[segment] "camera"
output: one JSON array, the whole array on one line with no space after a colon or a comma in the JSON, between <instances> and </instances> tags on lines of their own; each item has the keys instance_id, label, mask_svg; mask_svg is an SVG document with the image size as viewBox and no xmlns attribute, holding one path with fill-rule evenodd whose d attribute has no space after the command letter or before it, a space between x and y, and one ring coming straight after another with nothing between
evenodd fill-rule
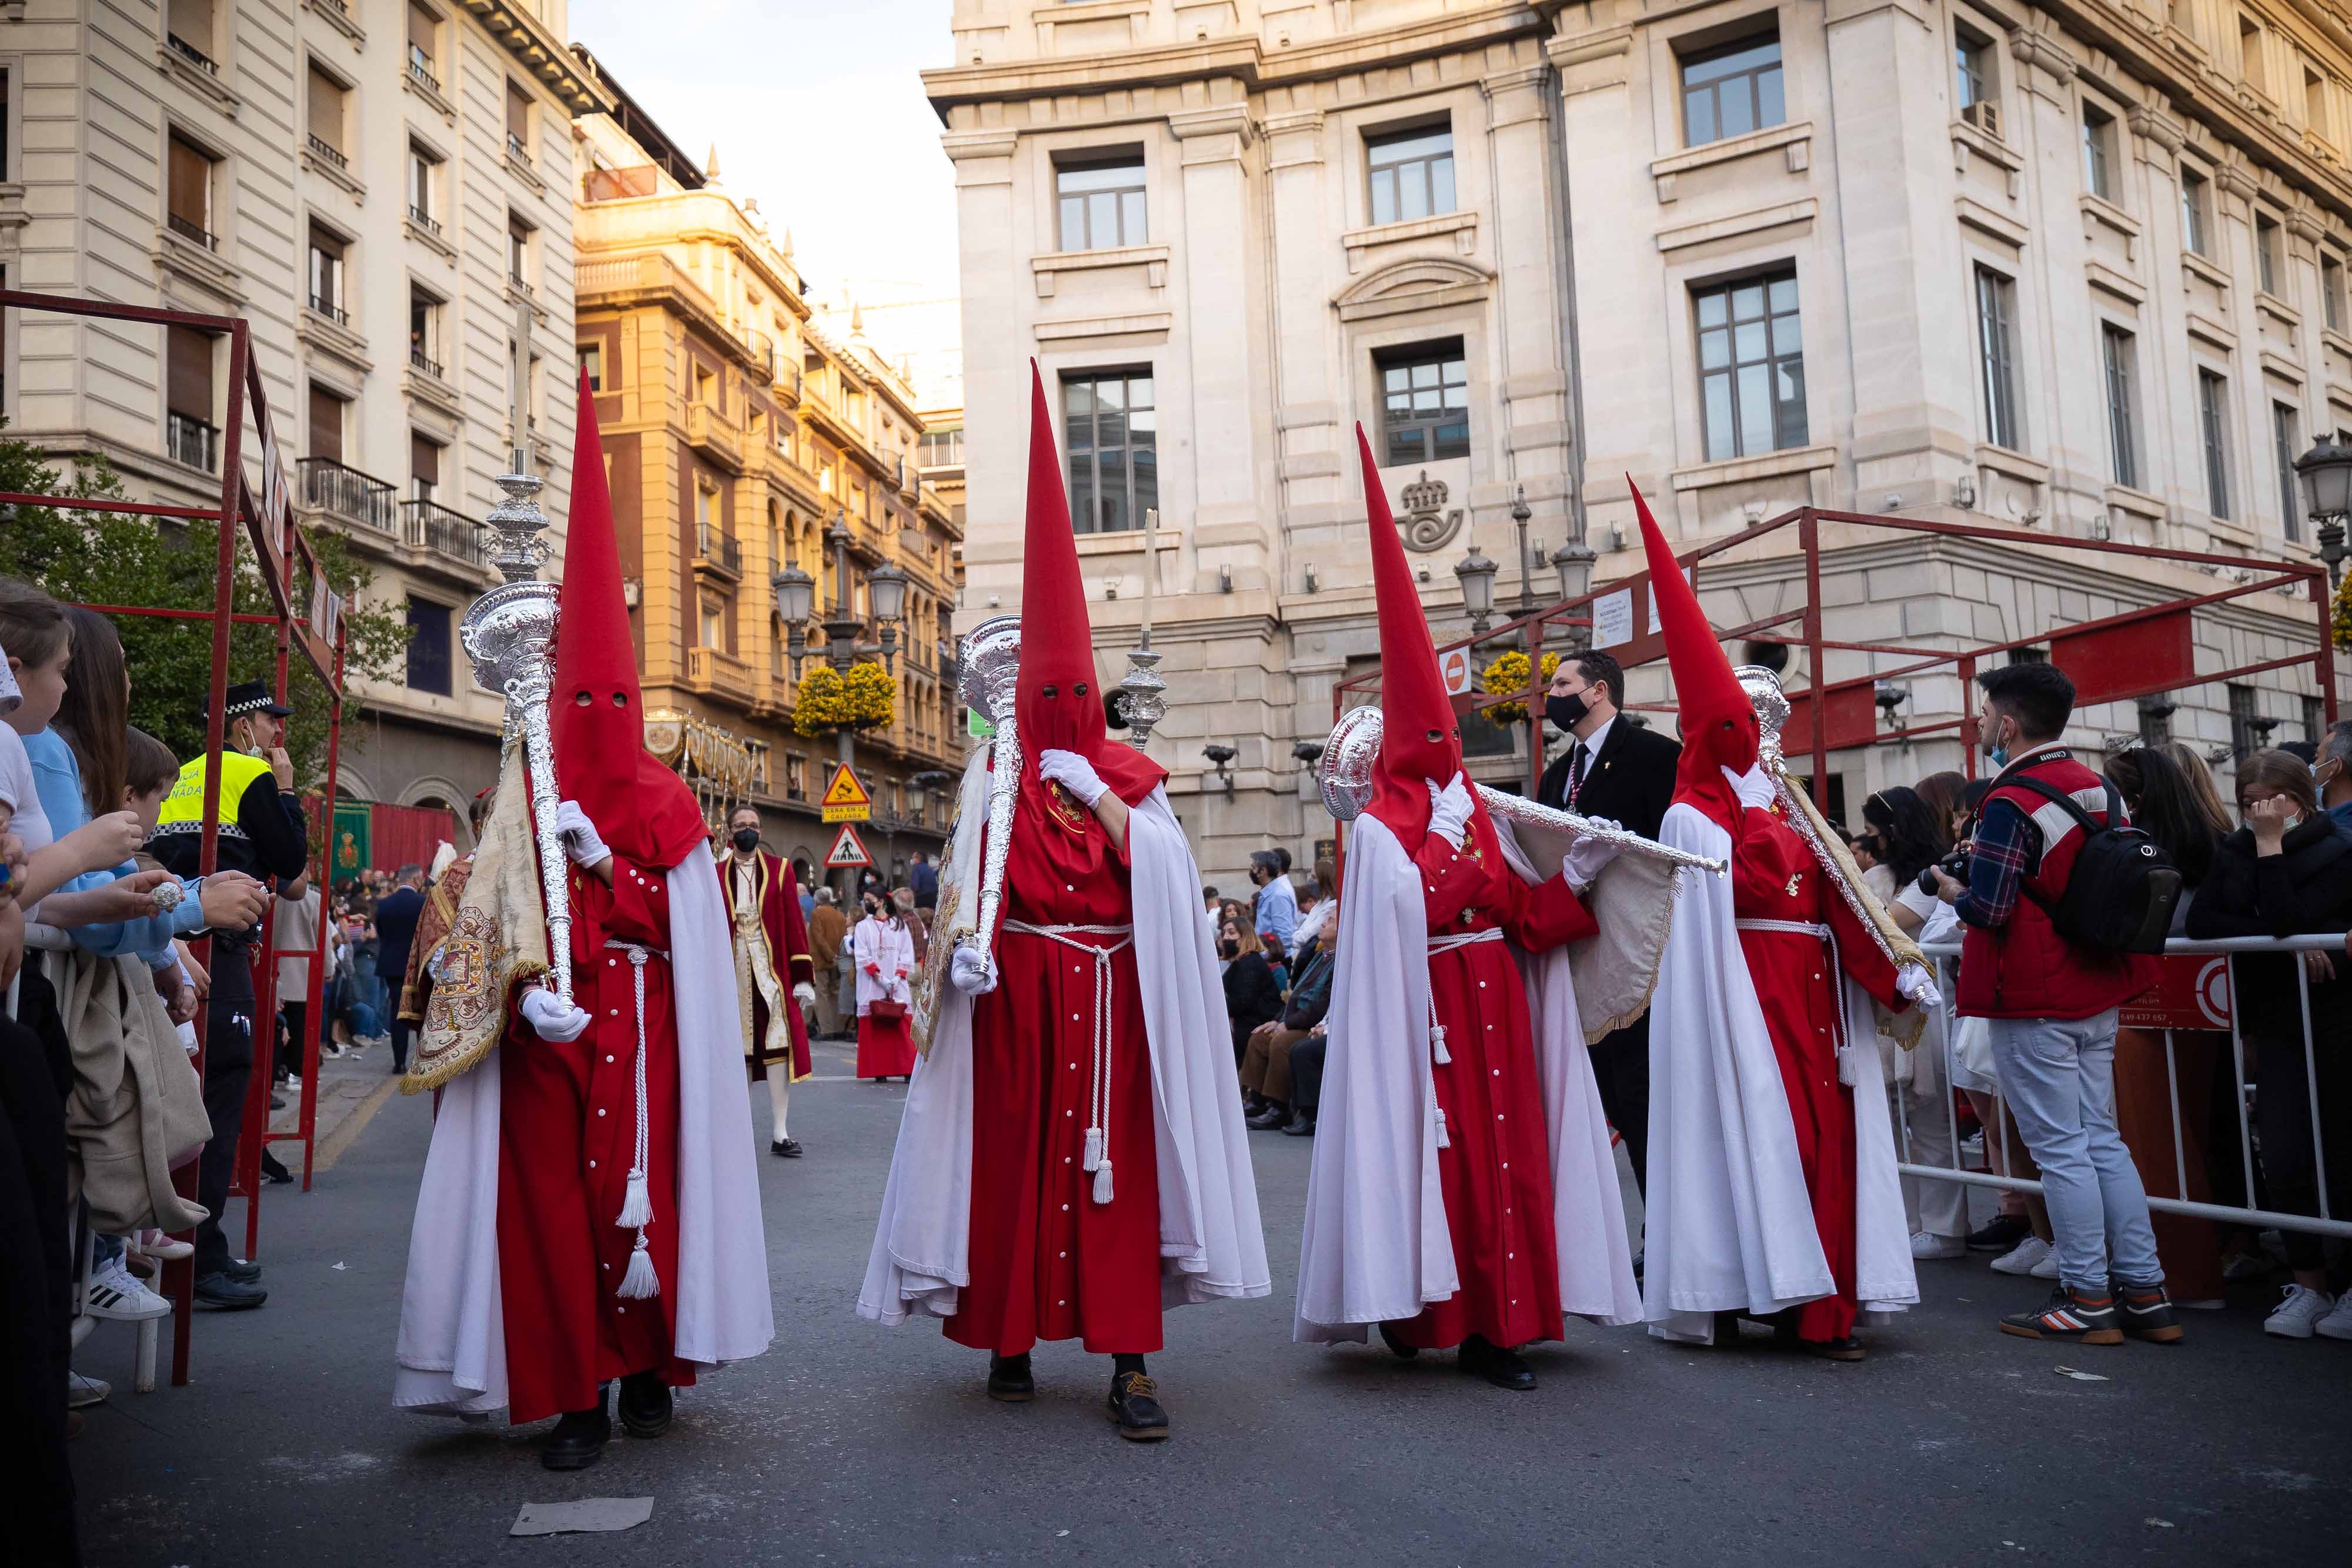
<instances>
[{"instance_id":1,"label":"camera","mask_svg":"<svg viewBox=\"0 0 2352 1568\"><path fill-rule=\"evenodd\" d=\"M1937 873L1941 872L1966 885L1969 876L1969 855L1965 849L1955 848L1943 861L1921 873L1917 880L1917 886L1922 894L1934 897L1938 890Z\"/></svg>"}]
</instances>

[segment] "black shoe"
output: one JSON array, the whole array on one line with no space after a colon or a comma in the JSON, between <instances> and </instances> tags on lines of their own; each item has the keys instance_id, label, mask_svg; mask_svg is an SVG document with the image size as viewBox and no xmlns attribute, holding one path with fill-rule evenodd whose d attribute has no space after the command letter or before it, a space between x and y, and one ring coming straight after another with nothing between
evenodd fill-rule
<instances>
[{"instance_id":1,"label":"black shoe","mask_svg":"<svg viewBox=\"0 0 2352 1568\"><path fill-rule=\"evenodd\" d=\"M1265 1110L1245 1119L1245 1125L1252 1130L1279 1130L1292 1118L1289 1110L1278 1103L1270 1103Z\"/></svg>"},{"instance_id":2,"label":"black shoe","mask_svg":"<svg viewBox=\"0 0 2352 1568\"><path fill-rule=\"evenodd\" d=\"M1970 1250L2005 1252L2011 1249L2031 1231L2028 1222L2021 1218L2004 1214L1997 1215L1983 1227L1967 1236L1966 1244Z\"/></svg>"},{"instance_id":3,"label":"black shoe","mask_svg":"<svg viewBox=\"0 0 2352 1568\"><path fill-rule=\"evenodd\" d=\"M1866 1349L1851 1334L1838 1339L1827 1341L1801 1341L1801 1346L1807 1354L1822 1358L1843 1362L1857 1362L1866 1358Z\"/></svg>"},{"instance_id":4,"label":"black shoe","mask_svg":"<svg viewBox=\"0 0 2352 1568\"><path fill-rule=\"evenodd\" d=\"M1632 1260L1632 1273L1637 1284L1643 1281L1645 1260L1645 1250L1636 1250Z\"/></svg>"},{"instance_id":5,"label":"black shoe","mask_svg":"<svg viewBox=\"0 0 2352 1568\"><path fill-rule=\"evenodd\" d=\"M2116 1291L2119 1322L2126 1335L2156 1343L2178 1343L2183 1336L2183 1329L2177 1320L2164 1285L2149 1286L2121 1285Z\"/></svg>"},{"instance_id":6,"label":"black shoe","mask_svg":"<svg viewBox=\"0 0 2352 1568\"><path fill-rule=\"evenodd\" d=\"M194 1286L194 1304L198 1310L217 1311L239 1311L258 1308L266 1303L268 1293L265 1288L216 1272L198 1280Z\"/></svg>"},{"instance_id":7,"label":"black shoe","mask_svg":"<svg viewBox=\"0 0 2352 1568\"><path fill-rule=\"evenodd\" d=\"M780 1157L792 1158L803 1157L803 1149L798 1140L787 1137L772 1141L771 1155Z\"/></svg>"},{"instance_id":8,"label":"black shoe","mask_svg":"<svg viewBox=\"0 0 2352 1568\"><path fill-rule=\"evenodd\" d=\"M606 1409L604 1386L600 1385L597 1404L590 1409L566 1413L559 1420L541 1453L541 1465L551 1470L579 1470L595 1463L613 1437L612 1422Z\"/></svg>"},{"instance_id":9,"label":"black shoe","mask_svg":"<svg viewBox=\"0 0 2352 1568\"><path fill-rule=\"evenodd\" d=\"M2079 1292L2061 1282L2042 1307L2002 1317L1999 1323L2002 1333L2025 1337L2070 1341L2084 1344L2119 1345L2125 1341L2114 1297L2109 1291Z\"/></svg>"},{"instance_id":10,"label":"black shoe","mask_svg":"<svg viewBox=\"0 0 2352 1568\"><path fill-rule=\"evenodd\" d=\"M993 1400L1011 1403L1028 1402L1035 1396L1030 1354L1024 1353L1012 1356L1001 1356L992 1353L987 1383L987 1394Z\"/></svg>"},{"instance_id":11,"label":"black shoe","mask_svg":"<svg viewBox=\"0 0 2352 1568\"><path fill-rule=\"evenodd\" d=\"M242 1283L250 1284L258 1282L262 1274L262 1266L257 1263L243 1260L232 1259L220 1271L231 1279Z\"/></svg>"},{"instance_id":12,"label":"black shoe","mask_svg":"<svg viewBox=\"0 0 2352 1568\"><path fill-rule=\"evenodd\" d=\"M1409 1361L1417 1357L1420 1352L1418 1347L1403 1342L1396 1333L1391 1323L1382 1321L1378 1326L1381 1338L1391 1353L1400 1359Z\"/></svg>"},{"instance_id":13,"label":"black shoe","mask_svg":"<svg viewBox=\"0 0 2352 1568\"><path fill-rule=\"evenodd\" d=\"M1316 1133L1316 1118L1312 1113L1301 1111L1290 1122L1279 1130L1286 1135L1312 1137Z\"/></svg>"},{"instance_id":14,"label":"black shoe","mask_svg":"<svg viewBox=\"0 0 2352 1568\"><path fill-rule=\"evenodd\" d=\"M1481 1376L1494 1386L1512 1391L1532 1391L1538 1385L1532 1370L1516 1352L1495 1345L1481 1335L1473 1334L1464 1341L1458 1353L1458 1364L1462 1372Z\"/></svg>"},{"instance_id":15,"label":"black shoe","mask_svg":"<svg viewBox=\"0 0 2352 1568\"><path fill-rule=\"evenodd\" d=\"M269 1097L269 1109L276 1110L286 1108L287 1103L282 1096L273 1092Z\"/></svg>"},{"instance_id":16,"label":"black shoe","mask_svg":"<svg viewBox=\"0 0 2352 1568\"><path fill-rule=\"evenodd\" d=\"M627 1375L621 1381L617 1405L621 1427L635 1438L657 1438L670 1425L674 1407L672 1392L658 1372L647 1371Z\"/></svg>"},{"instance_id":17,"label":"black shoe","mask_svg":"<svg viewBox=\"0 0 2352 1568\"><path fill-rule=\"evenodd\" d=\"M265 1181L274 1184L291 1184L295 1179L286 1166L273 1155L265 1151L260 1161L261 1172Z\"/></svg>"},{"instance_id":18,"label":"black shoe","mask_svg":"<svg viewBox=\"0 0 2352 1568\"><path fill-rule=\"evenodd\" d=\"M1163 1440L1171 1434L1167 1414L1156 1399L1157 1383L1144 1373L1116 1374L1108 1401L1108 1414L1121 1437L1136 1441Z\"/></svg>"}]
</instances>

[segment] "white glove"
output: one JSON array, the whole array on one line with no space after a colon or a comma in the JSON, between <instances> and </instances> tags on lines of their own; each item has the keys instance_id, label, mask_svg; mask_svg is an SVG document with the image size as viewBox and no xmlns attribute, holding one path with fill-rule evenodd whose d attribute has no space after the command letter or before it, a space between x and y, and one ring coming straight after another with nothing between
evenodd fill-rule
<instances>
[{"instance_id":1,"label":"white glove","mask_svg":"<svg viewBox=\"0 0 2352 1568\"><path fill-rule=\"evenodd\" d=\"M1918 1005L1928 1008L1940 1008L1943 999L1932 972L1922 965L1912 964L1904 966L1898 973L1897 985L1898 994Z\"/></svg>"},{"instance_id":2,"label":"white glove","mask_svg":"<svg viewBox=\"0 0 2352 1568\"><path fill-rule=\"evenodd\" d=\"M591 1020L588 1013L575 1007L567 1007L553 991L536 988L527 992L520 1006L522 1015L542 1039L558 1043L567 1043L575 1040L584 1031Z\"/></svg>"},{"instance_id":3,"label":"white glove","mask_svg":"<svg viewBox=\"0 0 2352 1568\"><path fill-rule=\"evenodd\" d=\"M813 984L806 982L799 982L793 988L793 994L796 1003L804 1013L814 1009L816 1004L816 996Z\"/></svg>"},{"instance_id":4,"label":"white glove","mask_svg":"<svg viewBox=\"0 0 2352 1568\"><path fill-rule=\"evenodd\" d=\"M1465 828L1474 810L1474 798L1462 773L1458 770L1443 790L1432 780L1424 780L1432 799L1431 831L1444 839L1457 850L1462 846Z\"/></svg>"},{"instance_id":5,"label":"white glove","mask_svg":"<svg viewBox=\"0 0 2352 1568\"><path fill-rule=\"evenodd\" d=\"M570 858L583 868L594 866L610 857L611 852L602 840L594 824L574 801L560 801L556 820L556 828Z\"/></svg>"},{"instance_id":6,"label":"white glove","mask_svg":"<svg viewBox=\"0 0 2352 1568\"><path fill-rule=\"evenodd\" d=\"M1590 835L1580 835L1571 844L1564 859L1563 874L1573 889L1580 891L1589 888L1602 870L1617 857L1622 846L1614 841Z\"/></svg>"},{"instance_id":7,"label":"white glove","mask_svg":"<svg viewBox=\"0 0 2352 1568\"><path fill-rule=\"evenodd\" d=\"M1040 753L1039 770L1042 779L1059 783L1084 805L1091 810L1108 788L1088 760L1079 754L1065 750L1046 749Z\"/></svg>"},{"instance_id":8,"label":"white glove","mask_svg":"<svg viewBox=\"0 0 2352 1568\"><path fill-rule=\"evenodd\" d=\"M956 988L969 996L983 995L994 990L998 982L997 969L989 956L973 946L962 946L954 950L950 963L950 980Z\"/></svg>"}]
</instances>

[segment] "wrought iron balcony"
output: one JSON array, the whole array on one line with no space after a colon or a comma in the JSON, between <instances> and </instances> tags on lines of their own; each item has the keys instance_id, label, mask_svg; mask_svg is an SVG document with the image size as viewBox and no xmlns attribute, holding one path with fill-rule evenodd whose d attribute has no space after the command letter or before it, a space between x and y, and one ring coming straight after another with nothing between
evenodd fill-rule
<instances>
[{"instance_id":1,"label":"wrought iron balcony","mask_svg":"<svg viewBox=\"0 0 2352 1568\"><path fill-rule=\"evenodd\" d=\"M190 64L215 77L218 76L218 66L210 57L177 34L167 32L166 43L173 52Z\"/></svg>"},{"instance_id":2,"label":"wrought iron balcony","mask_svg":"<svg viewBox=\"0 0 2352 1568\"><path fill-rule=\"evenodd\" d=\"M167 226L173 234L209 250L217 251L217 236L194 221L176 214L167 215Z\"/></svg>"},{"instance_id":3,"label":"wrought iron balcony","mask_svg":"<svg viewBox=\"0 0 2352 1568\"><path fill-rule=\"evenodd\" d=\"M521 137L509 131L506 136L506 150L509 155L518 161L527 164L531 161L528 145Z\"/></svg>"},{"instance_id":4,"label":"wrought iron balcony","mask_svg":"<svg viewBox=\"0 0 2352 1568\"><path fill-rule=\"evenodd\" d=\"M310 152L338 170L348 170L348 159L345 153L325 139L315 133L310 133L307 138L307 143Z\"/></svg>"},{"instance_id":5,"label":"wrought iron balcony","mask_svg":"<svg viewBox=\"0 0 2352 1568\"><path fill-rule=\"evenodd\" d=\"M709 524L698 524L697 551L699 563L719 569L738 579L741 577L741 554L739 540Z\"/></svg>"},{"instance_id":6,"label":"wrought iron balcony","mask_svg":"<svg viewBox=\"0 0 2352 1568\"><path fill-rule=\"evenodd\" d=\"M488 569L490 552L484 540L482 525L429 499L413 499L400 503L404 519L403 535L405 544L471 569Z\"/></svg>"},{"instance_id":7,"label":"wrought iron balcony","mask_svg":"<svg viewBox=\"0 0 2352 1568\"><path fill-rule=\"evenodd\" d=\"M429 234L438 237L442 233L442 225L423 207L412 204L406 209L409 220Z\"/></svg>"},{"instance_id":8,"label":"wrought iron balcony","mask_svg":"<svg viewBox=\"0 0 2352 1568\"><path fill-rule=\"evenodd\" d=\"M407 69L409 76L436 94L440 91L440 81L434 69L435 58L419 47L412 43L409 49Z\"/></svg>"},{"instance_id":9,"label":"wrought iron balcony","mask_svg":"<svg viewBox=\"0 0 2352 1568\"><path fill-rule=\"evenodd\" d=\"M304 457L298 462L302 506L320 511L341 522L393 538L400 533L397 491L394 485L325 457Z\"/></svg>"},{"instance_id":10,"label":"wrought iron balcony","mask_svg":"<svg viewBox=\"0 0 2352 1568\"><path fill-rule=\"evenodd\" d=\"M166 453L173 460L208 473L217 472L220 459L220 429L214 424L177 412L167 413L166 431Z\"/></svg>"},{"instance_id":11,"label":"wrought iron balcony","mask_svg":"<svg viewBox=\"0 0 2352 1568\"><path fill-rule=\"evenodd\" d=\"M441 380L445 373L441 362L434 359L420 346L413 345L409 358L412 368Z\"/></svg>"},{"instance_id":12,"label":"wrought iron balcony","mask_svg":"<svg viewBox=\"0 0 2352 1568\"><path fill-rule=\"evenodd\" d=\"M341 326L349 326L349 311L331 298L313 292L308 298L309 307L312 311L328 319Z\"/></svg>"}]
</instances>

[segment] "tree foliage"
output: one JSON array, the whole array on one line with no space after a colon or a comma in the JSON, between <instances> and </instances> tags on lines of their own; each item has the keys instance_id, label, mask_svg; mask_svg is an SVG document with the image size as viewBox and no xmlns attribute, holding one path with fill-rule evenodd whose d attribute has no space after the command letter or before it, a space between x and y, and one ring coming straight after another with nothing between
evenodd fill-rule
<instances>
[{"instance_id":1,"label":"tree foliage","mask_svg":"<svg viewBox=\"0 0 2352 1568\"><path fill-rule=\"evenodd\" d=\"M0 573L34 583L59 600L95 605L211 611L215 603L218 533L213 521L156 520L134 514L34 507L0 508ZM186 761L204 750L212 645L209 621L119 615L111 618L123 643L131 679L131 719ZM330 587L345 598L346 683L397 674L409 635L404 618L386 608L362 606L362 592L373 576L339 534L305 529ZM0 492L127 499L120 479L105 465L61 476L39 450L22 441L0 437ZM298 653L289 663L289 749L302 788L322 785L330 710L324 687ZM275 632L268 625L238 624L233 631L228 681L274 679ZM248 539L240 536L236 552L235 609L266 614L272 607ZM367 733L349 703L341 744L355 751ZM307 602L308 583L294 584L298 611Z\"/></svg>"}]
</instances>

